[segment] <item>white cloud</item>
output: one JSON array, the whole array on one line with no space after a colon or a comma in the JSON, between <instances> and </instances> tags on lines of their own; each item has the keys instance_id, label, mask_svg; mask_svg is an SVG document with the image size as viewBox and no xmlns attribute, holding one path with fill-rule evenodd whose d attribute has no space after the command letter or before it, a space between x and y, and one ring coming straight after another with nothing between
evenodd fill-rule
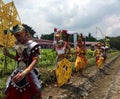
<instances>
[{"instance_id":1,"label":"white cloud","mask_svg":"<svg viewBox=\"0 0 120 99\"><path fill-rule=\"evenodd\" d=\"M110 35L115 36L120 35L119 30L120 32L120 14L119 16L117 15L118 16L114 15L109 17L106 19L106 31L107 35Z\"/></svg>"},{"instance_id":2,"label":"white cloud","mask_svg":"<svg viewBox=\"0 0 120 99\"><path fill-rule=\"evenodd\" d=\"M71 31L75 31L84 33L84 35L87 35L90 31L95 37L96 35L96 27L100 27L101 29L106 35L111 36L118 36L120 33L119 34L120 28L120 22L119 24L120 18L119 10L120 8L120 1L118 0L13 0L19 13L21 19L23 23L30 25L37 33L36 35L47 34L53 32L54 27L56 27L62 29L66 29ZM10 0L4 0L5 3L10 2L12 1Z\"/></svg>"}]
</instances>

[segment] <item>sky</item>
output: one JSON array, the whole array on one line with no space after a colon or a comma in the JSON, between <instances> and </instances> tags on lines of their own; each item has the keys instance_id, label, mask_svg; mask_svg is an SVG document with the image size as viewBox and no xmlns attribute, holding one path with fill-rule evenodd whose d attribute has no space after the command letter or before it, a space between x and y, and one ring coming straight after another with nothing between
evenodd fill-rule
<instances>
[{"instance_id":1,"label":"sky","mask_svg":"<svg viewBox=\"0 0 120 99\"><path fill-rule=\"evenodd\" d=\"M105 37L103 35L112 37L119 36L120 36L120 0L13 0L14 3L16 7L20 17L22 23L26 24L30 26L36 31L36 35L41 36L41 34L49 34L54 32L54 28L57 28L63 30L63 29L74 32L81 33L85 36L89 33L96 38L101 38ZM5 4L6 3L13 1L12 0L3 0Z\"/></svg>"}]
</instances>

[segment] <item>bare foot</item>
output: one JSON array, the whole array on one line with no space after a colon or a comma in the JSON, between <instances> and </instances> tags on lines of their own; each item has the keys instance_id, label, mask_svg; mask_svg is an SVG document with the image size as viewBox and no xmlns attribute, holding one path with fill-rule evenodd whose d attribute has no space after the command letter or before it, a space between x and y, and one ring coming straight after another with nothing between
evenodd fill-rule
<instances>
[{"instance_id":1,"label":"bare foot","mask_svg":"<svg viewBox=\"0 0 120 99\"><path fill-rule=\"evenodd\" d=\"M53 86L58 87L58 85L56 84Z\"/></svg>"}]
</instances>

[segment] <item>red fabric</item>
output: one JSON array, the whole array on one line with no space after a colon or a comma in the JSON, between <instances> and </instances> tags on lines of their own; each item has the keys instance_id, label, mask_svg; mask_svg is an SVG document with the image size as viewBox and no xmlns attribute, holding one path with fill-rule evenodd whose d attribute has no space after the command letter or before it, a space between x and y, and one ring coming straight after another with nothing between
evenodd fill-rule
<instances>
[{"instance_id":1,"label":"red fabric","mask_svg":"<svg viewBox=\"0 0 120 99\"><path fill-rule=\"evenodd\" d=\"M22 92L21 93L18 89L17 91L16 88L11 85L9 87L7 91L6 98L4 99L31 99L31 97L36 95L37 91L35 84L33 82L31 77L30 76L29 74L28 77L30 87L26 86L26 90Z\"/></svg>"},{"instance_id":2,"label":"red fabric","mask_svg":"<svg viewBox=\"0 0 120 99\"><path fill-rule=\"evenodd\" d=\"M18 61L19 57L18 53L16 53L16 55L15 60Z\"/></svg>"},{"instance_id":3,"label":"red fabric","mask_svg":"<svg viewBox=\"0 0 120 99\"><path fill-rule=\"evenodd\" d=\"M54 32L57 32L57 28L54 28Z\"/></svg>"},{"instance_id":4,"label":"red fabric","mask_svg":"<svg viewBox=\"0 0 120 99\"><path fill-rule=\"evenodd\" d=\"M99 56L96 56L96 63L99 59Z\"/></svg>"},{"instance_id":5,"label":"red fabric","mask_svg":"<svg viewBox=\"0 0 120 99\"><path fill-rule=\"evenodd\" d=\"M62 33L67 33L67 30L62 30Z\"/></svg>"}]
</instances>

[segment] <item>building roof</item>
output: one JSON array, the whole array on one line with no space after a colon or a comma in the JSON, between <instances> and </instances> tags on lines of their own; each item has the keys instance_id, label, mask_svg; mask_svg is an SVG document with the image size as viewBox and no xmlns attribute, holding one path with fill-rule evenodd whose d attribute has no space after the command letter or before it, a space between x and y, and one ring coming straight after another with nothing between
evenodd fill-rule
<instances>
[{"instance_id":1,"label":"building roof","mask_svg":"<svg viewBox=\"0 0 120 99\"><path fill-rule=\"evenodd\" d=\"M35 39L33 40L39 43L39 44L48 45L53 45L54 41L50 40L39 39ZM90 45L94 46L97 42L85 42L86 45ZM68 42L73 45L75 43Z\"/></svg>"}]
</instances>

